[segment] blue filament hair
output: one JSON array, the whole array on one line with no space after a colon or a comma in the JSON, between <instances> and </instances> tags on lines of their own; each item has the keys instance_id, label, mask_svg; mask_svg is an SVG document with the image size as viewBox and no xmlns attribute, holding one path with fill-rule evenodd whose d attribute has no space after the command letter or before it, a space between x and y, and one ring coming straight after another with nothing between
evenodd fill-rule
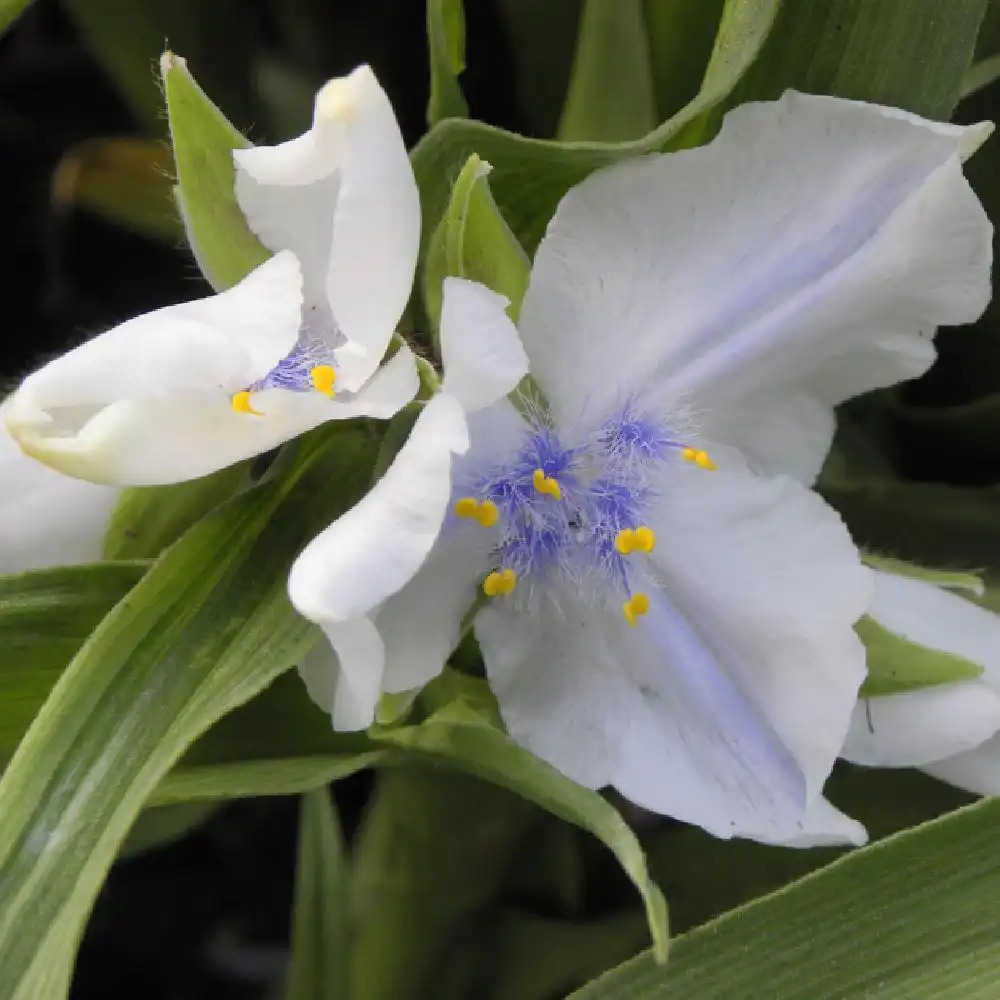
<instances>
[{"instance_id":1,"label":"blue filament hair","mask_svg":"<svg viewBox=\"0 0 1000 1000\"><path fill-rule=\"evenodd\" d=\"M298 341L292 351L261 379L249 386L250 392L257 392L265 389L276 388L297 392L307 392L314 388L311 377L312 369L320 365L334 366L333 350L326 342L308 334L301 333Z\"/></svg>"}]
</instances>

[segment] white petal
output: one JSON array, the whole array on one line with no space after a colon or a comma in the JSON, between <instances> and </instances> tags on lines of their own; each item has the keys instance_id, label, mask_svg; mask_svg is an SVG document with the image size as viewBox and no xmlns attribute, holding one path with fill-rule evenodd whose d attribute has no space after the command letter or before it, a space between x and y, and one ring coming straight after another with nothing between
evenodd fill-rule
<instances>
[{"instance_id":1,"label":"white petal","mask_svg":"<svg viewBox=\"0 0 1000 1000\"><path fill-rule=\"evenodd\" d=\"M832 406L807 393L790 391L786 393L771 394L748 403L706 411L701 421L701 431L707 438L720 441L739 449L756 472L767 475L787 474L806 485L812 485L821 469L832 442L836 424Z\"/></svg>"},{"instance_id":2,"label":"white petal","mask_svg":"<svg viewBox=\"0 0 1000 1000\"><path fill-rule=\"evenodd\" d=\"M838 515L822 499L788 477L764 479L724 465L712 473L687 465L672 471L660 512L649 522L658 535L653 558L663 587L676 607L721 654L734 682L753 702L797 760L806 775L810 800L818 795L840 749L865 671L865 652L852 627L870 603L872 580Z\"/></svg>"},{"instance_id":3,"label":"white petal","mask_svg":"<svg viewBox=\"0 0 1000 1000\"><path fill-rule=\"evenodd\" d=\"M299 672L312 699L330 715L334 729L341 731L357 731L367 728L373 721L381 687L383 665L385 661L384 650L378 631L369 619L362 617L346 622L327 624L323 629L327 642L319 642L299 664Z\"/></svg>"},{"instance_id":4,"label":"white petal","mask_svg":"<svg viewBox=\"0 0 1000 1000\"><path fill-rule=\"evenodd\" d=\"M868 613L887 629L917 644L961 657L981 666L985 672L982 678L1000 690L1000 616L978 606L961 596L922 580L881 571L874 571L875 584L872 603Z\"/></svg>"},{"instance_id":5,"label":"white petal","mask_svg":"<svg viewBox=\"0 0 1000 1000\"><path fill-rule=\"evenodd\" d=\"M1000 795L1000 736L993 736L975 748L940 761L924 768L926 772L937 778L970 792L981 795Z\"/></svg>"},{"instance_id":6,"label":"white petal","mask_svg":"<svg viewBox=\"0 0 1000 1000\"><path fill-rule=\"evenodd\" d=\"M318 312L310 324L316 336L330 335L334 322L348 342L337 350L338 384L350 392L358 389L379 363L409 297L419 244L420 211L418 194L403 140L389 101L369 67L363 65L346 77L330 81L316 96L313 127L301 137L280 145L233 151L237 170L236 195L252 229L270 249L292 248L303 260L306 302Z\"/></svg>"},{"instance_id":7,"label":"white petal","mask_svg":"<svg viewBox=\"0 0 1000 1000\"><path fill-rule=\"evenodd\" d=\"M50 566L75 564L99 560L110 518L121 490L88 483L62 475L24 454L0 424L0 480L3 484L3 498L0 502L0 576Z\"/></svg>"},{"instance_id":8,"label":"white petal","mask_svg":"<svg viewBox=\"0 0 1000 1000\"><path fill-rule=\"evenodd\" d=\"M460 627L464 616L476 599L478 582L491 568L489 562L490 534L473 527L456 530L454 537L443 537L412 580L381 606L375 621L385 647L385 673L383 687L387 692L396 693L421 687L438 674L460 639Z\"/></svg>"},{"instance_id":9,"label":"white petal","mask_svg":"<svg viewBox=\"0 0 1000 1000\"><path fill-rule=\"evenodd\" d=\"M457 398L468 412L488 407L512 391L528 372L528 361L515 326L505 311L509 300L478 283L448 276L444 282L440 334L441 350L444 372L443 389Z\"/></svg>"},{"instance_id":10,"label":"white petal","mask_svg":"<svg viewBox=\"0 0 1000 1000\"><path fill-rule=\"evenodd\" d=\"M606 410L619 386L655 385L662 396L688 400L697 410L734 406L800 385L828 403L921 373L935 356L928 337L937 325L971 322L988 302L991 226L959 169L965 133L927 126L870 105L790 93L777 102L744 105L729 113L718 137L706 147L623 163L593 175L564 197L537 255L519 326L535 375L561 417L571 422L589 406Z\"/></svg>"},{"instance_id":11,"label":"white petal","mask_svg":"<svg viewBox=\"0 0 1000 1000\"><path fill-rule=\"evenodd\" d=\"M856 707L841 756L852 762L869 766L892 767L922 766L946 758L980 744L1000 729L1000 696L985 683L975 679L861 700Z\"/></svg>"},{"instance_id":12,"label":"white petal","mask_svg":"<svg viewBox=\"0 0 1000 1000\"><path fill-rule=\"evenodd\" d=\"M775 845L803 849L820 847L850 845L859 847L867 844L868 836L865 827L836 808L825 797L820 797L811 804L803 820L779 836L772 838L764 836L755 838Z\"/></svg>"},{"instance_id":13,"label":"white petal","mask_svg":"<svg viewBox=\"0 0 1000 1000\"><path fill-rule=\"evenodd\" d=\"M265 427L254 425L258 418L232 412L230 395L264 376L296 343L300 320L302 279L295 256L286 252L264 263L234 288L215 296L170 307L136 317L60 357L28 377L5 404L6 427L28 453L69 474L97 482L133 484L163 483L199 476L266 449L312 425L295 420L291 429L277 420Z\"/></svg>"}]
</instances>

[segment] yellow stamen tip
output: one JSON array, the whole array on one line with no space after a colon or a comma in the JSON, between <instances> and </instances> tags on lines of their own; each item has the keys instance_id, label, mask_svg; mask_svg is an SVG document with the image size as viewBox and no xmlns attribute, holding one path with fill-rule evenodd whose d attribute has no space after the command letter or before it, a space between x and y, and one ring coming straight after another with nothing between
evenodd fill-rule
<instances>
[{"instance_id":1,"label":"yellow stamen tip","mask_svg":"<svg viewBox=\"0 0 1000 1000\"><path fill-rule=\"evenodd\" d=\"M515 571L509 568L493 571L486 576L483 583L483 590L487 597L499 596L509 594L515 589L517 578Z\"/></svg>"},{"instance_id":2,"label":"yellow stamen tip","mask_svg":"<svg viewBox=\"0 0 1000 1000\"><path fill-rule=\"evenodd\" d=\"M331 365L319 365L314 367L310 371L310 380L315 390L332 399L335 393L333 387L336 379L336 371Z\"/></svg>"},{"instance_id":3,"label":"yellow stamen tip","mask_svg":"<svg viewBox=\"0 0 1000 1000\"><path fill-rule=\"evenodd\" d=\"M456 501L453 508L457 516L463 518L477 518L477 514L479 507L479 502L473 497L462 497Z\"/></svg>"},{"instance_id":4,"label":"yellow stamen tip","mask_svg":"<svg viewBox=\"0 0 1000 1000\"><path fill-rule=\"evenodd\" d=\"M715 470L716 466L708 454L704 450L698 451L694 460L698 467L707 470Z\"/></svg>"},{"instance_id":5,"label":"yellow stamen tip","mask_svg":"<svg viewBox=\"0 0 1000 1000\"><path fill-rule=\"evenodd\" d=\"M686 461L691 462L695 462L699 453L698 450L690 447L684 447L681 452L682 458Z\"/></svg>"},{"instance_id":6,"label":"yellow stamen tip","mask_svg":"<svg viewBox=\"0 0 1000 1000\"><path fill-rule=\"evenodd\" d=\"M627 601L622 606L623 615L630 626L635 626L638 618L648 612L650 605L649 597L645 593L637 592Z\"/></svg>"},{"instance_id":7,"label":"yellow stamen tip","mask_svg":"<svg viewBox=\"0 0 1000 1000\"><path fill-rule=\"evenodd\" d=\"M641 551L647 553L651 553L655 547L656 539L655 532L647 526L644 525L637 528L634 533L635 547Z\"/></svg>"},{"instance_id":8,"label":"yellow stamen tip","mask_svg":"<svg viewBox=\"0 0 1000 1000\"><path fill-rule=\"evenodd\" d=\"M487 528L496 524L499 518L499 511L495 503L490 500L484 500L479 504L472 515L480 526Z\"/></svg>"},{"instance_id":9,"label":"yellow stamen tip","mask_svg":"<svg viewBox=\"0 0 1000 1000\"><path fill-rule=\"evenodd\" d=\"M234 394L231 399L231 403L232 409L236 412L260 416L264 413L253 408L251 401L251 392L248 390L243 390Z\"/></svg>"},{"instance_id":10,"label":"yellow stamen tip","mask_svg":"<svg viewBox=\"0 0 1000 1000\"><path fill-rule=\"evenodd\" d=\"M554 478L546 476L543 470L539 468L534 470L532 478L533 485L537 492L550 496L556 500L560 500L562 495L560 486Z\"/></svg>"},{"instance_id":11,"label":"yellow stamen tip","mask_svg":"<svg viewBox=\"0 0 1000 1000\"><path fill-rule=\"evenodd\" d=\"M622 555L629 555L635 550L636 544L636 532L632 529L626 528L619 531L615 539L615 549Z\"/></svg>"}]
</instances>

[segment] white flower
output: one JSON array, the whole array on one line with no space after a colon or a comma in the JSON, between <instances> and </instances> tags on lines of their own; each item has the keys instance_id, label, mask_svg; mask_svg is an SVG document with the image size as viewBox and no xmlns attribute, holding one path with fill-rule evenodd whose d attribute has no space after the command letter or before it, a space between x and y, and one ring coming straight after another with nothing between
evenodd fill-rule
<instances>
[{"instance_id":1,"label":"white flower","mask_svg":"<svg viewBox=\"0 0 1000 1000\"><path fill-rule=\"evenodd\" d=\"M928 582L877 571L874 598L868 613L886 628L912 642L962 658L984 669L981 678L942 684L913 691L865 699L856 708L842 756L856 763L873 766L902 767L919 766L941 779L978 794L1000 794L1000 705L1000 618L959 595Z\"/></svg>"},{"instance_id":2,"label":"white flower","mask_svg":"<svg viewBox=\"0 0 1000 1000\"><path fill-rule=\"evenodd\" d=\"M138 485L167 483L198 477L271 448L327 420L358 416L389 417L414 396L418 385L411 352L401 349L382 369L378 368L409 295L418 250L420 217L418 194L400 132L387 97L367 66L330 82L317 95L312 129L282 145L236 151L236 194L250 226L275 255L234 287L215 296L160 309L128 321L59 358L28 377L12 397L6 413L7 427L26 452L65 473L95 482Z\"/></svg>"},{"instance_id":3,"label":"white flower","mask_svg":"<svg viewBox=\"0 0 1000 1000\"><path fill-rule=\"evenodd\" d=\"M96 485L61 475L23 454L0 424L0 481L4 484L0 504L0 576L52 566L91 562L101 559L104 538L112 512L120 494L117 488Z\"/></svg>"},{"instance_id":4,"label":"white flower","mask_svg":"<svg viewBox=\"0 0 1000 1000\"><path fill-rule=\"evenodd\" d=\"M355 726L370 720L376 694L418 687L438 671L472 607L489 678L511 736L578 782L596 789L611 784L638 805L700 825L714 834L784 842L861 841L865 831L824 802L820 791L845 737L865 669L864 650L852 627L870 603L872 582L838 516L808 488L830 443L833 406L849 396L919 374L932 362L935 326L975 320L989 298L990 225L961 173L960 156L989 130L940 126L876 106L789 93L778 102L743 106L728 115L719 136L707 147L628 162L593 175L564 197L536 255L519 331L550 415L527 419L505 400L472 414L467 454L431 422L417 428L381 487L312 543L293 570L289 594L302 613L322 623L342 659L341 633L367 621L368 645L350 647L352 690L368 698L351 713ZM305 668L313 691L338 722L337 682L317 683L318 655ZM451 464L451 509L432 548L429 544L445 492L438 479ZM484 318L451 319L476 338ZM436 465L418 460L435 450L450 459ZM413 579L400 586L426 549L431 550ZM411 549L409 523L418 521L420 543Z\"/></svg>"}]
</instances>

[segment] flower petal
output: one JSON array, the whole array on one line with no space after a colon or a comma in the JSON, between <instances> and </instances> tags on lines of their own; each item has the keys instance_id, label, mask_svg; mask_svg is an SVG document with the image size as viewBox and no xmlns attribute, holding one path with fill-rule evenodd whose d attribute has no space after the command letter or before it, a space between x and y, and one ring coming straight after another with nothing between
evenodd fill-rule
<instances>
[{"instance_id":1,"label":"flower petal","mask_svg":"<svg viewBox=\"0 0 1000 1000\"><path fill-rule=\"evenodd\" d=\"M801 849L819 847L848 845L861 847L867 843L868 835L865 827L836 808L822 795L810 805L804 818L793 828L777 837L757 836L758 840L775 845Z\"/></svg>"},{"instance_id":2,"label":"flower petal","mask_svg":"<svg viewBox=\"0 0 1000 1000\"><path fill-rule=\"evenodd\" d=\"M57 473L22 453L16 443L0 424L0 477L3 483L3 499L0 508L0 576L50 566L77 564L99 560L110 518L120 494L118 489L90 484Z\"/></svg>"},{"instance_id":3,"label":"flower petal","mask_svg":"<svg viewBox=\"0 0 1000 1000\"><path fill-rule=\"evenodd\" d=\"M929 338L939 324L966 323L978 317L988 301L991 227L959 167L969 133L929 125L875 106L789 92L778 102L744 105L729 113L718 137L706 147L627 162L594 174L564 198L537 253L519 324L533 371L563 422L576 420L588 407L607 410L619 385L656 385L660 395L688 400L696 409L728 409L734 426L743 421L741 405L797 385L827 404L922 373L935 357Z\"/></svg>"},{"instance_id":4,"label":"flower petal","mask_svg":"<svg viewBox=\"0 0 1000 1000\"><path fill-rule=\"evenodd\" d=\"M234 151L237 197L251 228L271 250L291 248L303 259L306 304L315 311L310 328L316 336L329 336L336 327L348 341L336 350L339 386L355 392L379 364L409 296L418 252L420 220L419 198L403 140L388 98L368 66L361 66L344 78L332 80L317 94L312 128L302 136L277 146Z\"/></svg>"},{"instance_id":5,"label":"flower petal","mask_svg":"<svg viewBox=\"0 0 1000 1000\"><path fill-rule=\"evenodd\" d=\"M26 452L69 474L97 482L142 484L170 482L202 475L279 443L306 427L289 432L250 427L254 418L232 412L229 396L266 374L296 344L301 308L301 275L295 255L285 252L264 263L234 288L215 296L165 308L131 319L60 357L28 377L6 403L4 417L8 429ZM106 453L120 444L135 453ZM166 452L156 455L161 440ZM187 457L175 451L187 448Z\"/></svg>"},{"instance_id":6,"label":"flower petal","mask_svg":"<svg viewBox=\"0 0 1000 1000\"><path fill-rule=\"evenodd\" d=\"M528 371L528 361L515 326L505 312L509 300L476 282L448 276L444 281L440 334L441 350L444 372L443 388L459 400L468 413L485 408L501 399L515 388Z\"/></svg>"},{"instance_id":7,"label":"flower petal","mask_svg":"<svg viewBox=\"0 0 1000 1000\"><path fill-rule=\"evenodd\" d=\"M687 464L670 472L660 510L649 522L659 539L653 558L663 588L679 611L719 654L732 679L794 756L807 778L808 800L816 798L842 745L865 671L865 652L852 627L870 603L872 580L838 515L819 497L786 476L764 480L728 463L709 473Z\"/></svg>"},{"instance_id":8,"label":"flower petal","mask_svg":"<svg viewBox=\"0 0 1000 1000\"><path fill-rule=\"evenodd\" d=\"M978 795L1000 795L1000 736L994 736L974 748L931 764L923 769L929 774L941 780Z\"/></svg>"},{"instance_id":9,"label":"flower petal","mask_svg":"<svg viewBox=\"0 0 1000 1000\"><path fill-rule=\"evenodd\" d=\"M334 719L364 717L363 725L367 725L377 697L385 662L383 643L368 616L413 578L429 555L439 535L450 497L452 457L468 448L468 431L464 412L458 402L446 394L439 394L424 408L407 441L386 473L364 499L308 544L293 566L288 583L290 599L300 613L322 626L341 661L341 675L352 691L349 708L334 711Z\"/></svg>"},{"instance_id":10,"label":"flower petal","mask_svg":"<svg viewBox=\"0 0 1000 1000\"><path fill-rule=\"evenodd\" d=\"M917 690L861 700L856 707L841 756L851 762L868 766L889 767L921 766L935 762L976 746L1000 730L1000 696L982 681L974 680L944 684Z\"/></svg>"}]
</instances>

